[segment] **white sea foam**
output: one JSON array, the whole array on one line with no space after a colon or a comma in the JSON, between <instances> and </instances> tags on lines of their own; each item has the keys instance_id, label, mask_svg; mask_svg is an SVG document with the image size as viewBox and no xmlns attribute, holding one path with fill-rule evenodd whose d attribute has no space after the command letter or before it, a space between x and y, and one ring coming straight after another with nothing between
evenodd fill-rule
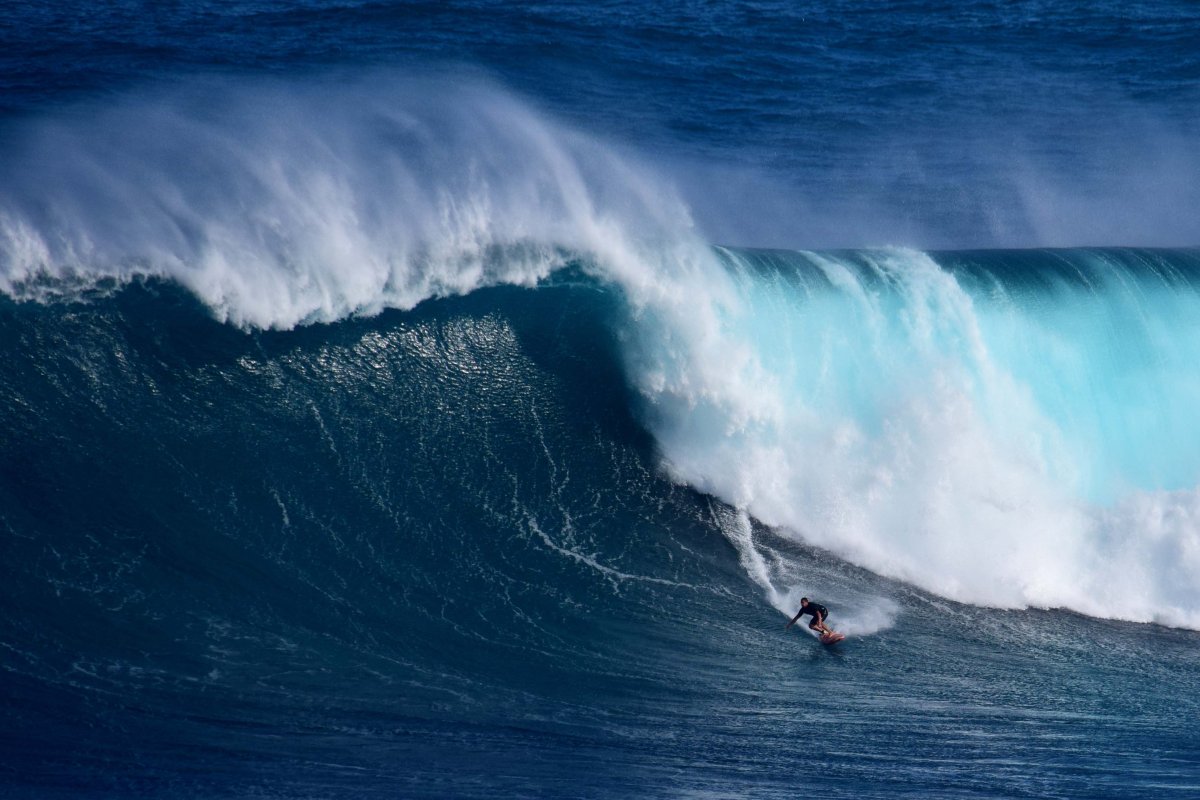
<instances>
[{"instance_id":1,"label":"white sea foam","mask_svg":"<svg viewBox=\"0 0 1200 800\"><path fill-rule=\"evenodd\" d=\"M891 628L895 623L899 609L896 603L886 598L874 598L871 602L860 608L850 608L846 614L839 615L837 619L831 618L831 623L840 632L850 636L866 636Z\"/></svg>"},{"instance_id":2,"label":"white sea foam","mask_svg":"<svg viewBox=\"0 0 1200 800\"><path fill-rule=\"evenodd\" d=\"M1200 391L1185 365L1196 360L1196 296L1180 299L1170 340L1140 341L1158 306L1130 318L1122 301L1105 305L1092 285L1076 297L1042 297L1054 307L1046 316L1031 312L1016 326L1012 298L974 298L947 272L922 253L899 251L874 255L857 268L828 256L809 256L831 285L814 286L735 263L738 302L723 302L713 330L667 342L656 331L631 361L651 404L650 421L672 476L744 508L755 517L851 561L956 600L1000 607L1065 607L1093 615L1200 628L1200 500L1194 414ZM1115 338L1133 342L1126 353L1109 341L1110 327L1125 325ZM752 577L763 567L740 547ZM1175 481L1169 491L1153 481ZM698 325L694 316L676 330Z\"/></svg>"}]
</instances>

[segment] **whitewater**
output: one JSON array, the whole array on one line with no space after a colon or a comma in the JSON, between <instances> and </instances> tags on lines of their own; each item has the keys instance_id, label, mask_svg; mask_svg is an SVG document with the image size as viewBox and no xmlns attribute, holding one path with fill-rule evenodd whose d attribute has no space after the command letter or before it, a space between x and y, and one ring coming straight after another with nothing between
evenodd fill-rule
<instances>
[{"instance_id":1,"label":"whitewater","mask_svg":"<svg viewBox=\"0 0 1200 800\"><path fill-rule=\"evenodd\" d=\"M1098 7L1076 17L1034 4L969 8L960 27L923 8L688 4L641 9L501 6L465 1L432 7L306 2L95 14L9 9L0 47L0 502L0 794L18 797L897 797L1192 797L1200 788L1197 647L1200 616L1200 259L1188 13ZM826 605L845 642L829 648L786 624L806 595Z\"/></svg>"}]
</instances>

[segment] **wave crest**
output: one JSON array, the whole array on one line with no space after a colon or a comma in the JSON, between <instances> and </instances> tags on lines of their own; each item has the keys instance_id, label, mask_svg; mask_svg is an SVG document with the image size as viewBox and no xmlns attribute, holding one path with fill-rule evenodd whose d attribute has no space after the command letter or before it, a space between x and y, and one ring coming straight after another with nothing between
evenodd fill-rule
<instances>
[{"instance_id":1,"label":"wave crest","mask_svg":"<svg viewBox=\"0 0 1200 800\"><path fill-rule=\"evenodd\" d=\"M487 81L457 77L408 79L380 74L304 83L216 80L129 95L102 109L84 109L23 124L12 136L11 155L0 169L0 288L17 296L65 277L104 278L150 275L174 279L196 293L221 318L241 326L285 328L393 307L409 308L427 298L464 293L486 284L533 284L577 254L619 260L643 241L661 239L692 224L683 205L653 171L553 121Z\"/></svg>"}]
</instances>

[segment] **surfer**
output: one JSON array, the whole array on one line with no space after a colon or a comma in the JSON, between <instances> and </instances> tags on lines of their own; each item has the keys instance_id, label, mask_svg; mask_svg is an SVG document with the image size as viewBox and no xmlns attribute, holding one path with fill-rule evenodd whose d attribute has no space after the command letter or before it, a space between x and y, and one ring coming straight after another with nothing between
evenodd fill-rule
<instances>
[{"instance_id":1,"label":"surfer","mask_svg":"<svg viewBox=\"0 0 1200 800\"><path fill-rule=\"evenodd\" d=\"M811 602L805 597L801 599L801 608L785 627L786 631L805 614L811 615L812 619L809 624L809 628L820 633L833 636L834 632L824 623L828 616L828 609L819 603Z\"/></svg>"}]
</instances>

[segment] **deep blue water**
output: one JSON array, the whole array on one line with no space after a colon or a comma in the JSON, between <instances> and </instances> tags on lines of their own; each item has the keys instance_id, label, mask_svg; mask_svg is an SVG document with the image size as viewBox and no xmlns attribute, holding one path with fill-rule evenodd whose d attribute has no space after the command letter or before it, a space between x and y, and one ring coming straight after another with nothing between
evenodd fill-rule
<instances>
[{"instance_id":1,"label":"deep blue water","mask_svg":"<svg viewBox=\"0 0 1200 800\"><path fill-rule=\"evenodd\" d=\"M1192 3L481 4L268 2L13 6L0 10L0 796L24 797L1196 797L1200 789L1200 245L1200 16ZM785 624L803 594L825 603L848 640L830 649Z\"/></svg>"}]
</instances>

